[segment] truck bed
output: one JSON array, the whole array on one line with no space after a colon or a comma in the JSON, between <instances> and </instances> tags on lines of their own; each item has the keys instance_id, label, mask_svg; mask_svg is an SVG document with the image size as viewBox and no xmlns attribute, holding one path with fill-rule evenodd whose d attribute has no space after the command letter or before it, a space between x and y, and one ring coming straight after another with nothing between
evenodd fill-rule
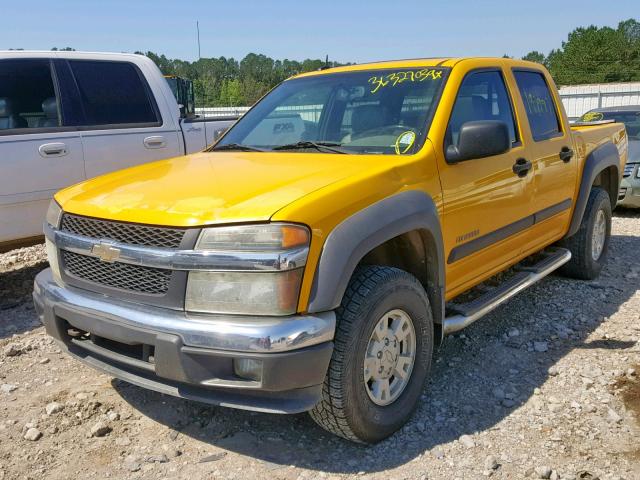
<instances>
[{"instance_id":1,"label":"truck bed","mask_svg":"<svg viewBox=\"0 0 640 480\"><path fill-rule=\"evenodd\" d=\"M621 166L620 171L622 171L627 158L627 148L628 140L624 124L618 123L596 123L592 124L583 124L575 126L571 126L571 130L574 135L580 158L583 158L596 148L601 145L611 140L620 152L621 162Z\"/></svg>"}]
</instances>

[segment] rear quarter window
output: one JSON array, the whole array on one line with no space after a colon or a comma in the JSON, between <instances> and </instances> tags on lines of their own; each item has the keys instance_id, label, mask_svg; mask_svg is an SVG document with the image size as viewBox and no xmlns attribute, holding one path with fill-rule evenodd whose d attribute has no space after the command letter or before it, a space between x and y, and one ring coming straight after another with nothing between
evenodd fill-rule
<instances>
[{"instance_id":1,"label":"rear quarter window","mask_svg":"<svg viewBox=\"0 0 640 480\"><path fill-rule=\"evenodd\" d=\"M82 124L87 126L110 125L129 125L152 126L161 124L149 87L136 66L127 62L99 61L70 60L69 64L73 72L80 95L84 117Z\"/></svg>"},{"instance_id":2,"label":"rear quarter window","mask_svg":"<svg viewBox=\"0 0 640 480\"><path fill-rule=\"evenodd\" d=\"M516 82L523 101L534 141L539 141L551 138L562 134L561 126L555 105L548 85L544 77L540 72L530 71L514 71Z\"/></svg>"}]
</instances>

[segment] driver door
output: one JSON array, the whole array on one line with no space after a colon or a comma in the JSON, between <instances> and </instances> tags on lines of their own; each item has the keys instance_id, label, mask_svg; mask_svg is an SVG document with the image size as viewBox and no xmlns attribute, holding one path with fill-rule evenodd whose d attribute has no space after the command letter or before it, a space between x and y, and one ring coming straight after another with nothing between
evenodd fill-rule
<instances>
[{"instance_id":1,"label":"driver door","mask_svg":"<svg viewBox=\"0 0 640 480\"><path fill-rule=\"evenodd\" d=\"M467 121L498 120L506 123L510 132L512 148L505 153L488 157L468 160L452 164L443 159L440 172L444 204L443 231L447 268L447 297L455 296L502 269L521 252L520 235L531 227L532 221L530 202L532 191L531 171L518 174L514 173L513 167L524 154L511 100L502 71L498 68L471 70L463 79L458 91L446 132L444 150L450 145L457 145L460 128Z\"/></svg>"}]
</instances>

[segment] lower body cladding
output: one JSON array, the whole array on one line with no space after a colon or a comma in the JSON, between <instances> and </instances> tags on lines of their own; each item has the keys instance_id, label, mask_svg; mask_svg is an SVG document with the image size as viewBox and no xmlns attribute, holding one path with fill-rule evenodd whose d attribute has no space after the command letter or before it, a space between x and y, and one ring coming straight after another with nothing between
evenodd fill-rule
<instances>
[{"instance_id":1,"label":"lower body cladding","mask_svg":"<svg viewBox=\"0 0 640 480\"><path fill-rule=\"evenodd\" d=\"M38 314L48 333L69 353L92 367L130 383L166 394L222 406L274 413L297 413L309 410L320 400L323 383L332 353L335 328L334 312L286 317L253 317L189 314L183 312L125 302L83 290L58 286L48 268L36 277L34 288L34 301Z\"/></svg>"}]
</instances>

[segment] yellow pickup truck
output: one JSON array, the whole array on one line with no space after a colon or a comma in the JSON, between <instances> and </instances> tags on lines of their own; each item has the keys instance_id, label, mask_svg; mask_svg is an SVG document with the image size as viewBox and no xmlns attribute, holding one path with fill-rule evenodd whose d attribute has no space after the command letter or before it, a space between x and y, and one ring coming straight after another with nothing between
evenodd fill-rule
<instances>
[{"instance_id":1,"label":"yellow pickup truck","mask_svg":"<svg viewBox=\"0 0 640 480\"><path fill-rule=\"evenodd\" d=\"M308 412L323 428L352 441L374 443L392 434L406 422L417 405L431 366L433 351L445 335L460 330L554 270L582 280L596 278L605 262L611 227L611 207L616 201L628 144L624 126L616 123L570 127L553 81L539 64L496 58L443 58L373 63L322 70L290 78L266 95L213 146L201 153L131 168L83 182L56 194L44 227L50 267L35 278L35 305L47 331L66 351L93 367L137 385L168 394L229 407L280 413ZM500 279L490 290L473 288L492 277Z\"/></svg>"}]
</instances>

